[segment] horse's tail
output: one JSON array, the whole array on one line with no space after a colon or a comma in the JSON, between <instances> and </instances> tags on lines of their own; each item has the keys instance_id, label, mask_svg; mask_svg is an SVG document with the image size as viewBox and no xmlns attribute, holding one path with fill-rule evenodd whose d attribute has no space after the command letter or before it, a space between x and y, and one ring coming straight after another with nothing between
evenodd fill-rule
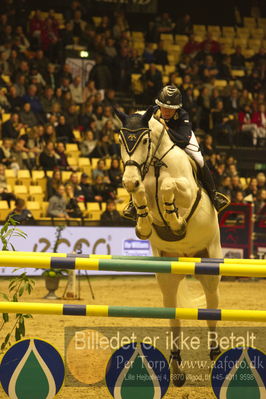
<instances>
[{"instance_id":1,"label":"horse's tail","mask_svg":"<svg viewBox=\"0 0 266 399\"><path fill-rule=\"evenodd\" d=\"M185 308L205 308L206 306L206 300L205 295L199 295L193 290L191 286L188 282L189 278L184 278L179 284L179 286L177 296L177 300L178 306Z\"/></svg>"}]
</instances>

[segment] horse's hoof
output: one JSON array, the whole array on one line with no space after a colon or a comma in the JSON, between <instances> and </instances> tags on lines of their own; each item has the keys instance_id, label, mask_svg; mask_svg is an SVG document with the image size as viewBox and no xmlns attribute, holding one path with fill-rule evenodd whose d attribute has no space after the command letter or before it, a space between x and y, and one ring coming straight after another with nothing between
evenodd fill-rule
<instances>
[{"instance_id":1,"label":"horse's hoof","mask_svg":"<svg viewBox=\"0 0 266 399\"><path fill-rule=\"evenodd\" d=\"M216 359L221 353L220 347L219 346L215 348L212 348L210 351L210 355L209 353L210 358L212 361Z\"/></svg>"},{"instance_id":2,"label":"horse's hoof","mask_svg":"<svg viewBox=\"0 0 266 399\"><path fill-rule=\"evenodd\" d=\"M149 234L145 235L141 234L138 229L135 229L136 235L139 239L144 240L146 240L151 236L152 232L152 230Z\"/></svg>"},{"instance_id":3,"label":"horse's hoof","mask_svg":"<svg viewBox=\"0 0 266 399\"><path fill-rule=\"evenodd\" d=\"M186 374L184 373L180 373L178 374L173 376L172 381L173 381L173 385L177 387L181 387L185 384L186 380Z\"/></svg>"}]
</instances>

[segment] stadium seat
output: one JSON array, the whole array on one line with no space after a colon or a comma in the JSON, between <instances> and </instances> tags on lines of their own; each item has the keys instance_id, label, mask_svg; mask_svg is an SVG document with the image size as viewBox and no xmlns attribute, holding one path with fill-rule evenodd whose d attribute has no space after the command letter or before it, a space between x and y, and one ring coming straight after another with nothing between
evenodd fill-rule
<instances>
[{"instance_id":1,"label":"stadium seat","mask_svg":"<svg viewBox=\"0 0 266 399\"><path fill-rule=\"evenodd\" d=\"M48 209L49 203L48 201L44 201L41 203L42 217L47 217L47 211Z\"/></svg>"},{"instance_id":2,"label":"stadium seat","mask_svg":"<svg viewBox=\"0 0 266 399\"><path fill-rule=\"evenodd\" d=\"M94 26L97 27L101 24L102 17L98 16L93 16L92 19Z\"/></svg>"},{"instance_id":3,"label":"stadium seat","mask_svg":"<svg viewBox=\"0 0 266 399\"><path fill-rule=\"evenodd\" d=\"M80 154L80 151L77 144L75 143L67 143L66 146L66 154L71 157L78 158Z\"/></svg>"},{"instance_id":4,"label":"stadium seat","mask_svg":"<svg viewBox=\"0 0 266 399\"><path fill-rule=\"evenodd\" d=\"M160 40L161 40L173 43L174 39L172 34L162 33L160 35Z\"/></svg>"},{"instance_id":5,"label":"stadium seat","mask_svg":"<svg viewBox=\"0 0 266 399\"><path fill-rule=\"evenodd\" d=\"M165 65L165 73L169 75L171 73L176 71L176 66L172 65Z\"/></svg>"},{"instance_id":6,"label":"stadium seat","mask_svg":"<svg viewBox=\"0 0 266 399\"><path fill-rule=\"evenodd\" d=\"M222 29L223 37L229 37L233 38L235 35L235 31L234 27L230 26L223 26Z\"/></svg>"},{"instance_id":7,"label":"stadium seat","mask_svg":"<svg viewBox=\"0 0 266 399\"><path fill-rule=\"evenodd\" d=\"M231 72L233 77L243 77L245 76L245 72L242 70L232 70Z\"/></svg>"},{"instance_id":8,"label":"stadium seat","mask_svg":"<svg viewBox=\"0 0 266 399\"><path fill-rule=\"evenodd\" d=\"M27 201L27 205L26 203L27 208L32 214L35 219L39 219L41 217L42 211L40 204L38 201Z\"/></svg>"},{"instance_id":9,"label":"stadium seat","mask_svg":"<svg viewBox=\"0 0 266 399\"><path fill-rule=\"evenodd\" d=\"M17 174L17 181L21 182L18 184L22 184L28 187L30 186L31 180L31 176L29 170L25 169L26 170L19 170Z\"/></svg>"},{"instance_id":10,"label":"stadium seat","mask_svg":"<svg viewBox=\"0 0 266 399\"><path fill-rule=\"evenodd\" d=\"M134 42L135 40L138 41L144 41L144 36L143 32L137 31L132 31L131 35Z\"/></svg>"},{"instance_id":11,"label":"stadium seat","mask_svg":"<svg viewBox=\"0 0 266 399\"><path fill-rule=\"evenodd\" d=\"M237 37L242 38L248 38L250 36L250 32L248 28L241 27L237 27L236 30L237 33Z\"/></svg>"},{"instance_id":12,"label":"stadium seat","mask_svg":"<svg viewBox=\"0 0 266 399\"><path fill-rule=\"evenodd\" d=\"M251 27L256 27L256 19L253 17L245 17L243 18L244 26L248 28Z\"/></svg>"},{"instance_id":13,"label":"stadium seat","mask_svg":"<svg viewBox=\"0 0 266 399\"><path fill-rule=\"evenodd\" d=\"M28 197L28 190L26 186L24 185L14 185L13 190L14 193L16 197L24 199L26 201Z\"/></svg>"},{"instance_id":14,"label":"stadium seat","mask_svg":"<svg viewBox=\"0 0 266 399\"><path fill-rule=\"evenodd\" d=\"M82 137L81 139L81 134L79 130L75 129L73 130L73 134L75 138L77 141L81 141Z\"/></svg>"},{"instance_id":15,"label":"stadium seat","mask_svg":"<svg viewBox=\"0 0 266 399\"><path fill-rule=\"evenodd\" d=\"M222 88L226 86L227 86L227 81L222 79L216 79L214 85L216 87Z\"/></svg>"},{"instance_id":16,"label":"stadium seat","mask_svg":"<svg viewBox=\"0 0 266 399\"><path fill-rule=\"evenodd\" d=\"M89 175L91 174L91 169L90 162L89 158L81 157L79 158L78 159L78 164L79 168Z\"/></svg>"},{"instance_id":17,"label":"stadium seat","mask_svg":"<svg viewBox=\"0 0 266 399\"><path fill-rule=\"evenodd\" d=\"M206 33L206 29L205 25L193 25L193 33L197 35L198 34L202 35L203 37Z\"/></svg>"},{"instance_id":18,"label":"stadium seat","mask_svg":"<svg viewBox=\"0 0 266 399\"><path fill-rule=\"evenodd\" d=\"M265 32L266 30L266 18L258 18L258 26L259 28L263 28Z\"/></svg>"},{"instance_id":19,"label":"stadium seat","mask_svg":"<svg viewBox=\"0 0 266 399\"><path fill-rule=\"evenodd\" d=\"M181 46L182 48L188 41L188 36L186 35L175 35L175 43Z\"/></svg>"},{"instance_id":20,"label":"stadium seat","mask_svg":"<svg viewBox=\"0 0 266 399\"><path fill-rule=\"evenodd\" d=\"M128 201L130 197L126 189L121 187L122 188L118 187L120 188L117 188L117 196L118 200L122 200L123 202Z\"/></svg>"},{"instance_id":21,"label":"stadium seat","mask_svg":"<svg viewBox=\"0 0 266 399\"><path fill-rule=\"evenodd\" d=\"M221 35L221 30L220 26L216 25L208 25L207 29L209 33L210 32L213 35L217 36L215 37L220 37Z\"/></svg>"},{"instance_id":22,"label":"stadium seat","mask_svg":"<svg viewBox=\"0 0 266 399\"><path fill-rule=\"evenodd\" d=\"M43 200L43 198L44 196L42 187L39 185L30 185L29 188L29 195L32 201L37 201L41 203Z\"/></svg>"},{"instance_id":23,"label":"stadium seat","mask_svg":"<svg viewBox=\"0 0 266 399\"><path fill-rule=\"evenodd\" d=\"M141 74L134 73L132 74L131 75L131 81L132 89L135 95L136 94L141 94L143 91L143 85L141 81Z\"/></svg>"},{"instance_id":24,"label":"stadium seat","mask_svg":"<svg viewBox=\"0 0 266 399\"><path fill-rule=\"evenodd\" d=\"M69 157L71 156L67 157L67 161L69 166L73 169L76 170L78 166L78 159L75 157Z\"/></svg>"},{"instance_id":25,"label":"stadium seat","mask_svg":"<svg viewBox=\"0 0 266 399\"><path fill-rule=\"evenodd\" d=\"M11 210L8 205L8 202L6 201L2 201L1 199L0 204L0 220L3 221L7 218L8 214L12 211Z\"/></svg>"},{"instance_id":26,"label":"stadium seat","mask_svg":"<svg viewBox=\"0 0 266 399\"><path fill-rule=\"evenodd\" d=\"M251 49L255 50L256 53L260 48L261 46L261 40L259 39L249 39L248 42L248 47Z\"/></svg>"},{"instance_id":27,"label":"stadium seat","mask_svg":"<svg viewBox=\"0 0 266 399\"><path fill-rule=\"evenodd\" d=\"M253 39L258 39L262 40L264 37L264 30L261 28L256 28L255 30L255 28L251 30L251 35Z\"/></svg>"},{"instance_id":28,"label":"stadium seat","mask_svg":"<svg viewBox=\"0 0 266 399\"><path fill-rule=\"evenodd\" d=\"M2 116L2 123L3 123L10 119L11 114L9 113L3 113Z\"/></svg>"},{"instance_id":29,"label":"stadium seat","mask_svg":"<svg viewBox=\"0 0 266 399\"><path fill-rule=\"evenodd\" d=\"M72 173L72 171L62 171L62 179L63 183L64 183L69 180Z\"/></svg>"},{"instance_id":30,"label":"stadium seat","mask_svg":"<svg viewBox=\"0 0 266 399\"><path fill-rule=\"evenodd\" d=\"M100 217L102 212L100 208L99 203L95 202L89 202L85 205L87 205L87 210L86 217L91 220L100 220Z\"/></svg>"},{"instance_id":31,"label":"stadium seat","mask_svg":"<svg viewBox=\"0 0 266 399\"><path fill-rule=\"evenodd\" d=\"M219 40L220 43L226 46L232 47L233 45L233 37L231 36L227 36L225 37L221 37Z\"/></svg>"},{"instance_id":32,"label":"stadium seat","mask_svg":"<svg viewBox=\"0 0 266 399\"><path fill-rule=\"evenodd\" d=\"M5 169L5 176L7 181L7 185L8 184L12 187L14 186L16 179L16 174L14 170L15 169Z\"/></svg>"},{"instance_id":33,"label":"stadium seat","mask_svg":"<svg viewBox=\"0 0 266 399\"><path fill-rule=\"evenodd\" d=\"M235 38L234 41L234 46L241 46L243 49L247 47L247 38L245 37L241 38L243 37L238 37L240 38Z\"/></svg>"}]
</instances>

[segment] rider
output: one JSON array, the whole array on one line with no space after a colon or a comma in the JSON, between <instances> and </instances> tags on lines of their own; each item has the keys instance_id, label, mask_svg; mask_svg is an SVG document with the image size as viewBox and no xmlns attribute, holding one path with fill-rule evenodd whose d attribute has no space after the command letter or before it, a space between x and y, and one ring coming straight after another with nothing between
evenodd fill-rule
<instances>
[{"instance_id":1,"label":"rider","mask_svg":"<svg viewBox=\"0 0 266 399\"><path fill-rule=\"evenodd\" d=\"M219 212L229 205L230 201L226 196L216 191L215 184L209 169L205 162L194 133L192 130L188 114L182 107L182 97L178 88L173 85L167 85L159 92L158 96L155 100L154 115L157 119L162 119L166 127L168 133L172 141L186 152L196 163L200 168L200 178L213 204L218 212ZM124 215L132 218L134 210L130 204L129 207L124 210Z\"/></svg>"}]
</instances>

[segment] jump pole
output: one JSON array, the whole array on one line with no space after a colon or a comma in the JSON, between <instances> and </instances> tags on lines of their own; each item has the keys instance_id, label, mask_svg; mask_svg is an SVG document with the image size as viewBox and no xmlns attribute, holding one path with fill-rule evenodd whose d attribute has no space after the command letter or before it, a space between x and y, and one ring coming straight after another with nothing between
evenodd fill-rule
<instances>
[{"instance_id":1,"label":"jump pole","mask_svg":"<svg viewBox=\"0 0 266 399\"><path fill-rule=\"evenodd\" d=\"M0 313L13 313L34 314L82 316L97 317L117 317L140 318L178 319L197 320L237 321L262 322L266 322L266 311L242 310L207 309L179 308L145 307L126 307L118 306L96 305L83 305L61 304L33 303L19 302L0 302Z\"/></svg>"},{"instance_id":2,"label":"jump pole","mask_svg":"<svg viewBox=\"0 0 266 399\"><path fill-rule=\"evenodd\" d=\"M74 256L68 257L58 257L22 255L12 256L8 252L4 255L0 255L0 267L29 268L46 269L55 268L53 269L83 270L106 271L133 272L156 273L166 273L184 275L188 274L195 275L215 275L230 276L253 277L266 277L266 266L262 265L236 264L212 263L185 262L177 261L151 261L147 262L143 260L99 259Z\"/></svg>"},{"instance_id":3,"label":"jump pole","mask_svg":"<svg viewBox=\"0 0 266 399\"><path fill-rule=\"evenodd\" d=\"M0 251L0 256L8 254L8 255L16 257L17 256L27 256L54 257L52 256L61 257L78 257L98 259L106 259L129 260L134 260L157 261L178 261L182 262L213 263L238 264L266 265L266 259L249 259L227 258L209 258L187 257L167 257L145 256L128 256L118 255L96 254L86 254L78 255L63 253L37 252L13 251Z\"/></svg>"}]
</instances>

